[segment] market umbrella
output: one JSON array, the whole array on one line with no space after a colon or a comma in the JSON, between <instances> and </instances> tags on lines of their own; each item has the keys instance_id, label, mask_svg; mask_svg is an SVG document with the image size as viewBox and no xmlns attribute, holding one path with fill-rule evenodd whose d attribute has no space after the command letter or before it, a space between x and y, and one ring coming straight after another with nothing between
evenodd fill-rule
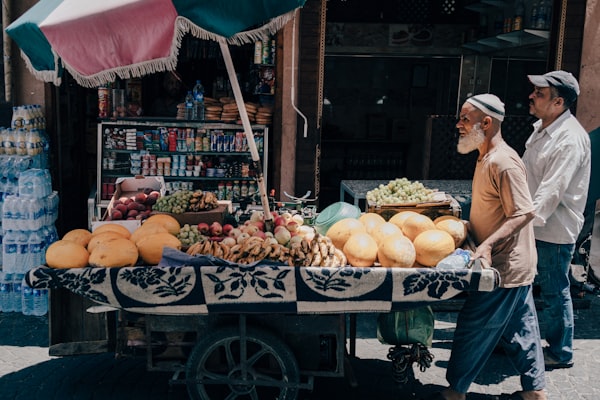
<instances>
[{"instance_id":1,"label":"market umbrella","mask_svg":"<svg viewBox=\"0 0 600 400\"><path fill-rule=\"evenodd\" d=\"M125 79L168 70L175 70L179 50L183 36L189 34L197 38L217 41L220 46L253 160L259 169L258 184L266 219L271 219L265 185L260 164L260 159L229 50L229 44L241 44L254 42L278 30L295 16L295 10L304 5L305 0L41 0L6 28L6 32L18 45L29 69L39 79L59 85L63 68L67 70L81 86L96 87L113 81L118 77Z\"/></svg>"}]
</instances>

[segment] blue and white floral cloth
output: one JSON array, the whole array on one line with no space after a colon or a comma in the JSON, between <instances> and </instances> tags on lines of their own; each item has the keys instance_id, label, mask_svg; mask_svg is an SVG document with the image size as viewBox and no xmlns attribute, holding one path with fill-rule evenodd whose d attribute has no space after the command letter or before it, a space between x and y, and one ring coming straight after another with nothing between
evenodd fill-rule
<instances>
[{"instance_id":1,"label":"blue and white floral cloth","mask_svg":"<svg viewBox=\"0 0 600 400\"><path fill-rule=\"evenodd\" d=\"M27 285L36 288L63 288L90 299L97 303L133 312L152 314L264 313L291 313L295 314L328 313L382 312L412 308L452 298L464 291L493 291L499 284L498 272L493 269L472 269L438 270L434 268L356 268L348 266L335 268L313 267L292 267L264 262L247 265L238 265L210 256L189 256L181 251L165 248L161 262L158 266L142 266L108 269L104 268L54 269L42 266L32 269L26 276Z\"/></svg>"}]
</instances>

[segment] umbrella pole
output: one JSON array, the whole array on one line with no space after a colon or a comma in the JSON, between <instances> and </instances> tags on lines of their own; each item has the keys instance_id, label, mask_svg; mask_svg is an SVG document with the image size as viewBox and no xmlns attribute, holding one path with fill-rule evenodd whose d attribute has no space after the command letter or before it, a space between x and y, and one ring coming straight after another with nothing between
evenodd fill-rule
<instances>
[{"instance_id":1,"label":"umbrella pole","mask_svg":"<svg viewBox=\"0 0 600 400\"><path fill-rule=\"evenodd\" d=\"M235 71L228 45L224 39L218 39L219 43L226 67L231 85L244 129L253 162L258 173L258 177L257 182L261 199L262 206L264 211L264 217L266 230L272 231L273 226L273 217L271 213L267 195L266 186L264 179L262 167L260 160L260 156L257 149L252 129L248 116L243 97Z\"/></svg>"}]
</instances>

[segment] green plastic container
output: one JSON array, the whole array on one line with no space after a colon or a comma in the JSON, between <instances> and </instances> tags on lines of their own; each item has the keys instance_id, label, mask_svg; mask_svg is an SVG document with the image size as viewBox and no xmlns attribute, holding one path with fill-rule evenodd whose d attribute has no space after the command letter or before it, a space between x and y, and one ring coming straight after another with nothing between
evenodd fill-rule
<instances>
[{"instance_id":1,"label":"green plastic container","mask_svg":"<svg viewBox=\"0 0 600 400\"><path fill-rule=\"evenodd\" d=\"M314 229L320 234L325 235L330 227L337 222L345 218L359 218L361 214L361 210L356 206L352 204L344 202L336 202L323 209L318 215L315 220Z\"/></svg>"}]
</instances>

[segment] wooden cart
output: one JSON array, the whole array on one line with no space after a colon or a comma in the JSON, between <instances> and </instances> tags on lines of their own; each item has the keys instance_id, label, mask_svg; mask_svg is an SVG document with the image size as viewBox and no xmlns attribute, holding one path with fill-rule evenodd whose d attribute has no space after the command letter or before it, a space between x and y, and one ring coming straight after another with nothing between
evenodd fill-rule
<instances>
[{"instance_id":1,"label":"wooden cart","mask_svg":"<svg viewBox=\"0 0 600 400\"><path fill-rule=\"evenodd\" d=\"M91 268L63 270L39 267L32 270L25 276L30 286L58 291L65 290L90 300L97 306L91 310L116 314L113 339L105 346L97 346L96 350L114 348L117 355L142 355L146 357L148 370L173 371L172 383L185 383L191 399L296 399L300 389L312 390L314 377L341 377L348 374L346 355L346 314L402 310L449 299L464 291L492 291L498 286L498 272L492 269L467 269L444 271L434 269L293 267L269 265L236 266L226 265L198 265L193 262L183 262L179 265L123 268L117 269ZM81 345L72 346L61 344L62 356L82 349Z\"/></svg>"}]
</instances>

